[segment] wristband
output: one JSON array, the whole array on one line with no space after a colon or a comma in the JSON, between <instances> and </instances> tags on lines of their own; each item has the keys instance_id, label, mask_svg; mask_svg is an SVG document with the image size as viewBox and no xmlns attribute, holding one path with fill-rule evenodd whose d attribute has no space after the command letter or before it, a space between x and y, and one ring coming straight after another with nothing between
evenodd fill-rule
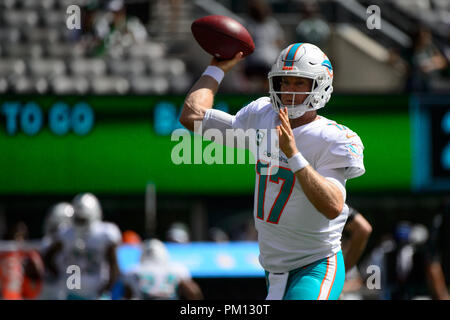
<instances>
[{"instance_id":1,"label":"wristband","mask_svg":"<svg viewBox=\"0 0 450 320\"><path fill-rule=\"evenodd\" d=\"M288 164L292 172L294 172L294 173L302 169L308 165L309 165L309 162L304 158L300 152L299 152L295 154L295 155L288 159Z\"/></svg>"},{"instance_id":2,"label":"wristband","mask_svg":"<svg viewBox=\"0 0 450 320\"><path fill-rule=\"evenodd\" d=\"M220 84L222 80L224 77L224 71L220 68L216 66L210 66L212 65L208 66L202 75L207 75L213 78Z\"/></svg>"}]
</instances>

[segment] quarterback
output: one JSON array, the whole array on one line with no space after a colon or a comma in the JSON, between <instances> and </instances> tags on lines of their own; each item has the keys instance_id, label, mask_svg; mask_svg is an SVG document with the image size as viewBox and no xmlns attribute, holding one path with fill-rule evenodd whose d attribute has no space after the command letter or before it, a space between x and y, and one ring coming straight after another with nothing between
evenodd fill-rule
<instances>
[{"instance_id":1,"label":"quarterback","mask_svg":"<svg viewBox=\"0 0 450 320\"><path fill-rule=\"evenodd\" d=\"M59 277L63 272L67 277L64 299L71 300L88 300L103 299L110 294L111 289L119 275L119 268L116 253L116 247L121 243L121 231L115 223L102 221L103 212L99 201L96 196L90 193L80 193L72 200L73 212L71 225L59 231L46 253L44 260L49 269ZM72 266L78 266L80 270L80 277L78 285L69 286L69 278L66 271Z\"/></svg>"},{"instance_id":2,"label":"quarterback","mask_svg":"<svg viewBox=\"0 0 450 320\"><path fill-rule=\"evenodd\" d=\"M267 299L292 300L338 299L344 285L345 269L341 248L341 236L348 212L346 205L346 181L364 174L363 145L357 134L345 126L317 114L317 110L325 106L332 94L333 69L330 60L317 46L306 43L295 43L282 50L268 75L270 97L262 97L245 106L234 116L212 108L215 94L226 72L243 59L242 52L237 53L233 59L220 61L213 58L210 65L187 94L180 119L181 123L191 131L200 127L205 131L214 128L220 130L268 130L276 134L279 150L268 150L256 153L256 166L254 204L254 218L260 252L259 260L266 273L268 292ZM268 148L269 137L259 137L258 148Z\"/></svg>"}]
</instances>

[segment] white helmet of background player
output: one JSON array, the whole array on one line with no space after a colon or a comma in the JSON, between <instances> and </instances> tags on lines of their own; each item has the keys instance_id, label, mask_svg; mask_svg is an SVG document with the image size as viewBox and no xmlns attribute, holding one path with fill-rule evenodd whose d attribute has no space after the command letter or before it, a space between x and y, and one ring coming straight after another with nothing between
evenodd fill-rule
<instances>
[{"instance_id":1,"label":"white helmet of background player","mask_svg":"<svg viewBox=\"0 0 450 320\"><path fill-rule=\"evenodd\" d=\"M54 205L49 209L44 225L44 230L45 234L54 234L59 228L68 226L71 224L71 220L74 214L74 208L70 203L66 202L61 202Z\"/></svg>"},{"instance_id":2,"label":"white helmet of background player","mask_svg":"<svg viewBox=\"0 0 450 320\"><path fill-rule=\"evenodd\" d=\"M330 61L320 48L314 45L307 43L294 43L285 48L280 54L268 75L270 89L269 93L273 107L277 113L281 107L288 107L288 117L292 119L302 116L305 112L315 110L324 107L329 100L333 91L332 81L333 79L333 69ZM313 80L311 92L281 92L281 76L294 76L312 79ZM295 96L291 105L282 105L280 93L287 94L309 94L302 104L294 105Z\"/></svg>"},{"instance_id":3,"label":"white helmet of background player","mask_svg":"<svg viewBox=\"0 0 450 320\"><path fill-rule=\"evenodd\" d=\"M142 246L142 250L141 261L151 261L159 263L165 263L169 262L169 254L167 249L164 243L157 239L145 240Z\"/></svg>"},{"instance_id":4,"label":"white helmet of background player","mask_svg":"<svg viewBox=\"0 0 450 320\"><path fill-rule=\"evenodd\" d=\"M99 201L96 196L91 193L82 193L77 195L76 195L72 202L74 210L73 221L76 226L90 226L94 222L102 220L102 209Z\"/></svg>"}]
</instances>

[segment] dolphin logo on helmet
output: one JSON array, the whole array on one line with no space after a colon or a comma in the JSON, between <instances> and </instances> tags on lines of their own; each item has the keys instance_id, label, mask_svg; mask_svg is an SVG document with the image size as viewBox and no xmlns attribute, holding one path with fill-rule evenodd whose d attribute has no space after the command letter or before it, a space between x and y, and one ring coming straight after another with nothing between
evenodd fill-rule
<instances>
[{"instance_id":1,"label":"dolphin logo on helmet","mask_svg":"<svg viewBox=\"0 0 450 320\"><path fill-rule=\"evenodd\" d=\"M269 92L273 108L277 113L281 107L288 107L288 117L292 119L302 116L305 112L319 109L323 107L329 100L333 91L332 80L333 82L333 70L331 62L321 49L312 44L306 43L294 43L282 50L268 75L269 83ZM313 79L311 91L307 92L281 92L281 78L284 76L293 76ZM294 99L291 105L282 105L280 94L309 94L302 104L294 105Z\"/></svg>"}]
</instances>

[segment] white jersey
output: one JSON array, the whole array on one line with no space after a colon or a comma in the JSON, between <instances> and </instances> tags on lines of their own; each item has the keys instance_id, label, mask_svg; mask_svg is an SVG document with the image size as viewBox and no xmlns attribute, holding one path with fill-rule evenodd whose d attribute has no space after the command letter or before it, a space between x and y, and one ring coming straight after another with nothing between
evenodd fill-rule
<instances>
[{"instance_id":1,"label":"white jersey","mask_svg":"<svg viewBox=\"0 0 450 320\"><path fill-rule=\"evenodd\" d=\"M287 159L283 152L271 147L273 139L270 134L276 134L275 127L280 124L279 115L273 110L269 97L262 97L243 108L233 117L232 128L246 131L251 128L260 130L256 135L258 151L254 153L257 162L254 203L254 215L260 251L259 261L265 270L278 273L285 272L304 266L335 254L341 250L341 234L346 221L348 210L345 206L343 211L337 218L330 220L317 210L305 195L299 182L288 166ZM344 175L344 188L346 179L358 177L365 172L363 161L363 145L358 135L346 127L324 117L319 117L319 119L299 127L293 129L297 147L304 157L314 169L320 173L327 170L341 168ZM210 129L213 124L208 123L211 111L207 111L202 124L204 130ZM265 169L270 175L264 175Z\"/></svg>"},{"instance_id":2,"label":"white jersey","mask_svg":"<svg viewBox=\"0 0 450 320\"><path fill-rule=\"evenodd\" d=\"M178 299L178 292L177 294L178 284L183 280L190 280L191 276L189 270L184 265L173 262L158 262L150 260L142 262L127 273L125 282L132 287L134 296L140 299Z\"/></svg>"},{"instance_id":3,"label":"white jersey","mask_svg":"<svg viewBox=\"0 0 450 320\"><path fill-rule=\"evenodd\" d=\"M45 269L43 280L43 284L41 292L38 299L41 300L63 300L66 298L66 294L65 290L66 284L65 282L66 278L66 272L63 268L62 254L60 253L55 256L55 265L58 272L58 276L54 275L49 271ZM56 239L58 230L55 234L45 234L41 242L40 252L42 256L47 252L57 239ZM60 227L59 232L64 229Z\"/></svg>"},{"instance_id":4,"label":"white jersey","mask_svg":"<svg viewBox=\"0 0 450 320\"><path fill-rule=\"evenodd\" d=\"M75 285L73 289L67 288L68 294L81 298L88 299L97 299L100 290L105 284L108 278L109 270L109 266L106 259L107 249L112 245L118 245L121 240L121 233L117 225L107 222L97 221L90 225L90 227L82 232L75 226L68 228L61 233L59 238L63 245L62 252L63 271L68 279L73 274L75 269L69 269L70 273L66 273L68 266L74 266L79 267L80 275L79 290L76 286L76 281L68 281Z\"/></svg>"}]
</instances>

